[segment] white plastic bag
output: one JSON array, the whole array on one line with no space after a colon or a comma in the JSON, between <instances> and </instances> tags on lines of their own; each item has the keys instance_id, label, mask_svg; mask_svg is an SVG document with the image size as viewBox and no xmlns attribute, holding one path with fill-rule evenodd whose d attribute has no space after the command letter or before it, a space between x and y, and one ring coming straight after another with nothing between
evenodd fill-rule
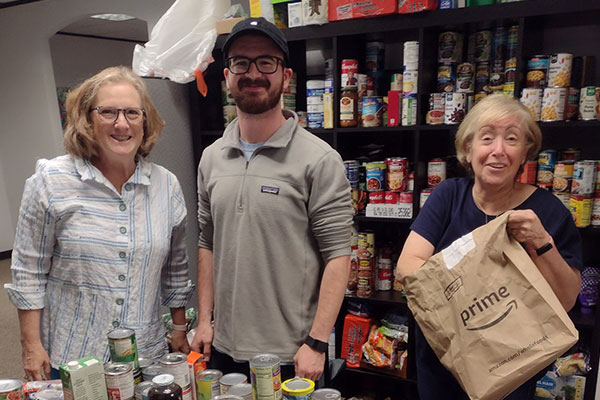
<instances>
[{"instance_id":1,"label":"white plastic bag","mask_svg":"<svg viewBox=\"0 0 600 400\"><path fill-rule=\"evenodd\" d=\"M195 70L205 71L212 58L211 54L217 37L215 26L216 20L222 17L230 7L230 0L177 0L159 20L152 30L149 41L144 46L136 45L134 50L132 68L139 76L150 76L166 78L178 83L187 83L195 80Z\"/></svg>"}]
</instances>

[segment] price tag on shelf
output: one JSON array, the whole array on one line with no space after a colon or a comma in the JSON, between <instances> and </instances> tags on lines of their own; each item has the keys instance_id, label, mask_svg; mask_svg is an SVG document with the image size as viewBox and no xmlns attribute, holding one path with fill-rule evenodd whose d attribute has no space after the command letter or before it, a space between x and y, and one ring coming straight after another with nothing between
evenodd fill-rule
<instances>
[{"instance_id":1,"label":"price tag on shelf","mask_svg":"<svg viewBox=\"0 0 600 400\"><path fill-rule=\"evenodd\" d=\"M385 218L412 219L413 215L412 204L367 204L366 211L365 213L366 217Z\"/></svg>"}]
</instances>

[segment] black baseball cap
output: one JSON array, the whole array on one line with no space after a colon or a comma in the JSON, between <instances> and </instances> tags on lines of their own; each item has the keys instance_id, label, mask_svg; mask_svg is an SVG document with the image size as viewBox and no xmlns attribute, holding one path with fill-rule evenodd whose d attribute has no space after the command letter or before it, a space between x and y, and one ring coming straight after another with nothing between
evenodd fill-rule
<instances>
[{"instance_id":1,"label":"black baseball cap","mask_svg":"<svg viewBox=\"0 0 600 400\"><path fill-rule=\"evenodd\" d=\"M232 31L228 36L223 46L223 51L224 59L227 59L230 46L236 39L245 34L254 33L261 34L271 39L284 54L284 60L286 65L289 65L289 51L286 39L280 29L273 24L262 17L256 18L248 18L241 21L234 25Z\"/></svg>"}]
</instances>

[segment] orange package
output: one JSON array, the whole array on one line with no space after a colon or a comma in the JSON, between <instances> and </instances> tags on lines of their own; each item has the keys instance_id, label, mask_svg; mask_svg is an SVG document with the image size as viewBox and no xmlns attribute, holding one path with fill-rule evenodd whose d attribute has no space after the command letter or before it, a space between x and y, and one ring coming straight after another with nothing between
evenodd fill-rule
<instances>
[{"instance_id":1,"label":"orange package","mask_svg":"<svg viewBox=\"0 0 600 400\"><path fill-rule=\"evenodd\" d=\"M397 12L398 0L361 0L359 1L354 1L353 4L353 11L352 9L353 18L361 18L385 15L392 14Z\"/></svg>"},{"instance_id":2,"label":"orange package","mask_svg":"<svg viewBox=\"0 0 600 400\"><path fill-rule=\"evenodd\" d=\"M193 400L197 400L197 390L195 386L196 378L195 378L198 373L207 369L207 364L204 358L203 354L192 351L188 354L187 361L189 374L191 381L194 386L191 391Z\"/></svg>"},{"instance_id":3,"label":"orange package","mask_svg":"<svg viewBox=\"0 0 600 400\"><path fill-rule=\"evenodd\" d=\"M346 365L350 368L356 368L360 367L360 362L362 355L362 345L368 340L369 328L372 322L371 318L355 316L357 315L347 314L344 321L342 344L341 353L341 358L346 359Z\"/></svg>"},{"instance_id":4,"label":"orange package","mask_svg":"<svg viewBox=\"0 0 600 400\"><path fill-rule=\"evenodd\" d=\"M337 21L349 19L352 19L353 0L328 0L328 21Z\"/></svg>"},{"instance_id":5,"label":"orange package","mask_svg":"<svg viewBox=\"0 0 600 400\"><path fill-rule=\"evenodd\" d=\"M433 10L437 9L438 5L438 0L399 0L398 7L398 13L403 14L421 12L427 10Z\"/></svg>"}]
</instances>

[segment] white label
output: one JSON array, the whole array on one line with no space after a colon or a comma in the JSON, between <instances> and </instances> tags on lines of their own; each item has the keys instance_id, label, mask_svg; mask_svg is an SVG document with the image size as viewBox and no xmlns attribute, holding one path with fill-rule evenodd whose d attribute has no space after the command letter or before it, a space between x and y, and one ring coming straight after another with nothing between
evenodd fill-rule
<instances>
[{"instance_id":1,"label":"white label","mask_svg":"<svg viewBox=\"0 0 600 400\"><path fill-rule=\"evenodd\" d=\"M456 240L449 246L446 249L442 250L442 255L445 263L448 269L449 270L455 267L462 259L468 252L475 248L475 243L473 239L472 233L469 233Z\"/></svg>"},{"instance_id":2,"label":"white label","mask_svg":"<svg viewBox=\"0 0 600 400\"><path fill-rule=\"evenodd\" d=\"M399 204L367 204L365 215L368 217L383 218L391 218L408 219L412 218L413 214L412 209L412 204L401 203Z\"/></svg>"}]
</instances>

